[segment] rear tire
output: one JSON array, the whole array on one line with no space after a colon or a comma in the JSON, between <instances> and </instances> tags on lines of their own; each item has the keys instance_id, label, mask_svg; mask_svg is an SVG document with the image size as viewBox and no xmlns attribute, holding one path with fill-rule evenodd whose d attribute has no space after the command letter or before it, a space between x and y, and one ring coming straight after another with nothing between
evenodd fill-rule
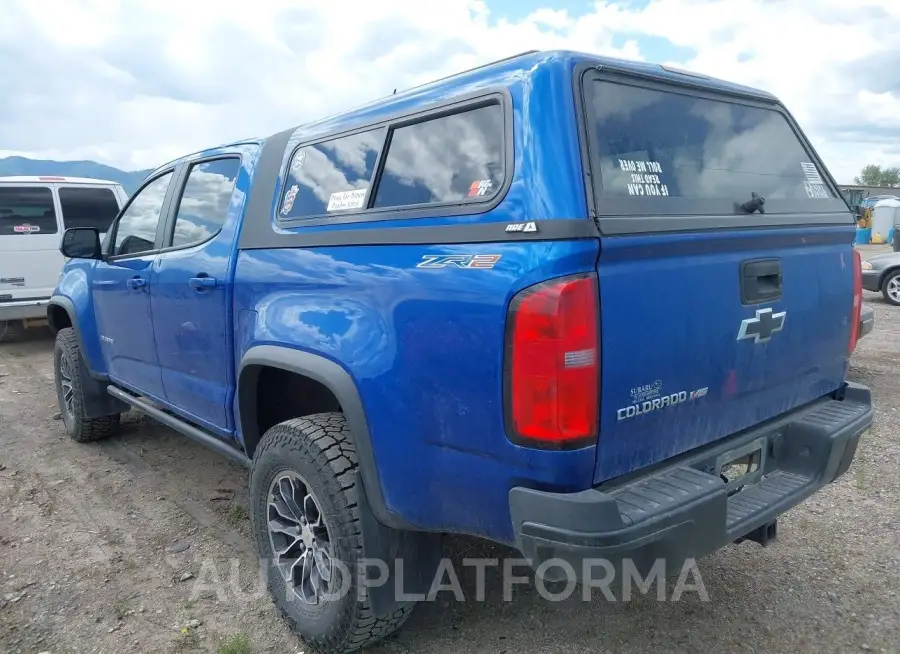
<instances>
[{"instance_id":1,"label":"rear tire","mask_svg":"<svg viewBox=\"0 0 900 654\"><path fill-rule=\"evenodd\" d=\"M387 617L375 617L364 593L358 591L357 562L367 557L363 546L358 489L357 459L346 420L341 413L324 413L286 421L271 428L263 437L254 456L250 478L251 516L256 547L261 560L267 561L268 583L274 600L293 630L317 651L326 654L344 654L374 643L400 628L411 614L414 604L404 606ZM303 559L304 554L310 555L309 580L307 585L306 566L289 564ZM315 588L325 588L332 598L315 598Z\"/></svg>"},{"instance_id":2,"label":"rear tire","mask_svg":"<svg viewBox=\"0 0 900 654\"><path fill-rule=\"evenodd\" d=\"M887 302L895 306L900 306L900 270L889 273L890 274L882 281L882 294Z\"/></svg>"},{"instance_id":3,"label":"rear tire","mask_svg":"<svg viewBox=\"0 0 900 654\"><path fill-rule=\"evenodd\" d=\"M80 348L77 336L72 328L63 328L57 333L54 354L54 363L55 381L61 417L68 435L77 442L89 442L108 437L118 431L120 414L91 418L87 418L84 403L82 372Z\"/></svg>"}]
</instances>

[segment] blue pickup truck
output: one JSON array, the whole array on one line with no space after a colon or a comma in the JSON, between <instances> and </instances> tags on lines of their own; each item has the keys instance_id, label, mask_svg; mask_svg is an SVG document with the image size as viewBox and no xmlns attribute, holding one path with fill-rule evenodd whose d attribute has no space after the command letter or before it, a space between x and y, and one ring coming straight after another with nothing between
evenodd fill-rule
<instances>
[{"instance_id":1,"label":"blue pickup truck","mask_svg":"<svg viewBox=\"0 0 900 654\"><path fill-rule=\"evenodd\" d=\"M770 542L778 516L845 472L873 415L869 390L845 379L859 333L861 278L852 217L833 180L788 111L768 93L678 70L569 52L530 52L403 92L336 117L183 157L154 171L127 203L102 243L95 229L68 229L61 250L69 258L51 301L57 391L66 430L78 442L112 435L123 411L134 408L249 467L253 534L275 601L303 639L322 652L351 652L398 629L439 570L441 533L473 534L518 548L544 579L591 582L585 562L629 563L642 575L662 559L670 569L736 541ZM369 561L397 561L386 584L367 586Z\"/></svg>"}]
</instances>

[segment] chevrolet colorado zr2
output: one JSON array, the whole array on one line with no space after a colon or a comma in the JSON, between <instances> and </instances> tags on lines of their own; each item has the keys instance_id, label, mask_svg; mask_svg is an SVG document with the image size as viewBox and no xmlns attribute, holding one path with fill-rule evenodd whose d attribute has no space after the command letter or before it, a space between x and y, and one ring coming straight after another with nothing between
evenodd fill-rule
<instances>
[{"instance_id":1,"label":"chevrolet colorado zr2","mask_svg":"<svg viewBox=\"0 0 900 654\"><path fill-rule=\"evenodd\" d=\"M475 535L517 548L550 581L571 569L584 584L585 561L628 562L643 574L662 559L669 570L738 540L771 541L778 516L845 472L873 415L869 389L847 381L848 363L860 333L861 267L853 242L855 222L830 174L787 109L769 93L682 71L570 52L529 52L395 95L339 116L185 156L154 171L125 205L102 242L95 228L69 229L61 247L68 260L50 302L48 318L56 331L56 386L66 430L78 442L113 434L121 413L133 407L248 467L253 535L275 601L298 634L321 652L350 652L399 629L436 575L443 532ZM388 583L366 587L362 562L399 560Z\"/></svg>"}]
</instances>

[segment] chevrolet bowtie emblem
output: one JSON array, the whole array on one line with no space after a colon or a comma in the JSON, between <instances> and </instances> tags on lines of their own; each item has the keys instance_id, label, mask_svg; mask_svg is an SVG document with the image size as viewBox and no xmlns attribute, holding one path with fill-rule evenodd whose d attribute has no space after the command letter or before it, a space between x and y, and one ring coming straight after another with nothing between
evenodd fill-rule
<instances>
[{"instance_id":1,"label":"chevrolet bowtie emblem","mask_svg":"<svg viewBox=\"0 0 900 654\"><path fill-rule=\"evenodd\" d=\"M786 310L775 314L771 308L756 310L756 317L744 319L741 323L738 335L736 340L753 339L755 343L765 342L771 339L773 334L782 330L786 316Z\"/></svg>"}]
</instances>

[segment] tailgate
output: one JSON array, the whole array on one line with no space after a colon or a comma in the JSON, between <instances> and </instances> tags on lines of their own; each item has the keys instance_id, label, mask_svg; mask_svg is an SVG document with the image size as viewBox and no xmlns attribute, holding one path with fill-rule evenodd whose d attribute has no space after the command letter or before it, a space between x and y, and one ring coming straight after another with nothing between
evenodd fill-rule
<instances>
[{"instance_id":1,"label":"tailgate","mask_svg":"<svg viewBox=\"0 0 900 654\"><path fill-rule=\"evenodd\" d=\"M650 245L644 237L605 239L598 268L601 292L602 376L601 424L596 477L597 482L626 473L714 441L812 401L838 388L843 382L847 363L852 295L852 252L850 228L825 227L814 230L763 231L696 235L670 235ZM760 304L741 301L756 280L742 281L742 271L765 277L776 268L782 279L779 297Z\"/></svg>"},{"instance_id":2,"label":"tailgate","mask_svg":"<svg viewBox=\"0 0 900 654\"><path fill-rule=\"evenodd\" d=\"M590 199L602 234L597 268L600 294L601 387L600 424L595 482L620 476L722 438L810 402L839 388L846 372L854 280L853 219L830 177L787 112L770 96L730 95L714 83L691 78L689 84L623 78L614 72L590 70L582 78L583 113L593 193Z\"/></svg>"}]
</instances>

